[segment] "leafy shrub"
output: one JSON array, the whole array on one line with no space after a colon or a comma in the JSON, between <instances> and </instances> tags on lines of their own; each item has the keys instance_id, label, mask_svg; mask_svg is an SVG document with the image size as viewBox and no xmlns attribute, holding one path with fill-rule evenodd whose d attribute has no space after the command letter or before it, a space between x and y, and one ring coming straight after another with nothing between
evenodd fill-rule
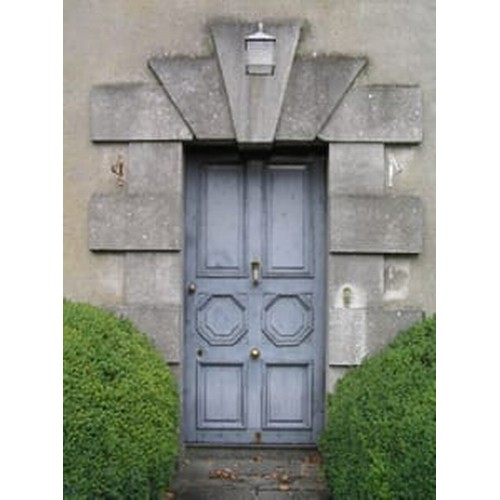
<instances>
[{"instance_id":1,"label":"leafy shrub","mask_svg":"<svg viewBox=\"0 0 500 500\"><path fill-rule=\"evenodd\" d=\"M323 456L325 473L329 487L335 499L426 499L435 498L435 405L436 349L435 345L436 321L435 316L414 325L395 339L383 352L365 361L339 381L335 393L329 397L327 424L320 441L320 450Z\"/></svg>"},{"instance_id":2,"label":"leafy shrub","mask_svg":"<svg viewBox=\"0 0 500 500\"><path fill-rule=\"evenodd\" d=\"M170 482L178 451L178 429L179 407L178 394L175 382L161 355L133 325L93 306L64 301L64 498L121 499L138 499L157 498Z\"/></svg>"}]
</instances>

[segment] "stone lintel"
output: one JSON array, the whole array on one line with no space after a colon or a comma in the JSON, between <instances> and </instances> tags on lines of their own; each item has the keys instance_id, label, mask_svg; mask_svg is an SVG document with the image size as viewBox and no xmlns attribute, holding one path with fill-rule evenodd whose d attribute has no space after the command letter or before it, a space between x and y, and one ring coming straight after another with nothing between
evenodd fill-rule
<instances>
[{"instance_id":1,"label":"stone lintel","mask_svg":"<svg viewBox=\"0 0 500 500\"><path fill-rule=\"evenodd\" d=\"M260 144L273 143L292 65L299 38L302 21L293 21L277 23L264 21L264 31L276 37L275 50L275 60L276 64L274 74L270 76L246 75L246 66L245 37L256 31L258 23L245 23L217 21L211 25L211 31L224 82L237 141L241 144Z\"/></svg>"},{"instance_id":2,"label":"stone lintel","mask_svg":"<svg viewBox=\"0 0 500 500\"><path fill-rule=\"evenodd\" d=\"M320 139L331 142L371 142L394 143L418 143L422 141L423 134L422 121L422 102L421 89L417 86L381 85L372 85L354 88L347 94L338 107L319 135Z\"/></svg>"},{"instance_id":3,"label":"stone lintel","mask_svg":"<svg viewBox=\"0 0 500 500\"><path fill-rule=\"evenodd\" d=\"M175 197L155 194L143 195L109 194L94 194L91 199L89 205L89 246L90 250L129 251L139 250L179 251L181 247L181 221L182 205L180 196Z\"/></svg>"},{"instance_id":4,"label":"stone lintel","mask_svg":"<svg viewBox=\"0 0 500 500\"><path fill-rule=\"evenodd\" d=\"M204 58L178 57L157 57L149 60L149 66L158 78L184 119L189 125L197 139L204 140L229 140L234 139L235 135L231 120L228 102L216 57Z\"/></svg>"},{"instance_id":5,"label":"stone lintel","mask_svg":"<svg viewBox=\"0 0 500 500\"><path fill-rule=\"evenodd\" d=\"M180 339L182 330L182 315L180 306L152 305L143 305L133 304L131 305L125 305L109 307L107 308L117 315L129 319L137 328L148 336L156 347L163 355L167 363L179 363L181 359L180 348L181 343Z\"/></svg>"},{"instance_id":6,"label":"stone lintel","mask_svg":"<svg viewBox=\"0 0 500 500\"><path fill-rule=\"evenodd\" d=\"M296 58L292 67L276 136L276 140L289 141L312 141L316 139L318 133L365 65L367 59L341 56L321 56L312 58Z\"/></svg>"},{"instance_id":7,"label":"stone lintel","mask_svg":"<svg viewBox=\"0 0 500 500\"><path fill-rule=\"evenodd\" d=\"M387 254L417 254L422 251L423 243L423 207L420 199L412 196L368 196L334 195L330 201L330 253L364 253Z\"/></svg>"},{"instance_id":8,"label":"stone lintel","mask_svg":"<svg viewBox=\"0 0 500 500\"><path fill-rule=\"evenodd\" d=\"M95 142L119 142L165 140L192 140L192 133L186 125L161 86L145 83L117 83L119 84L100 85L93 87L90 97L91 140Z\"/></svg>"}]
</instances>

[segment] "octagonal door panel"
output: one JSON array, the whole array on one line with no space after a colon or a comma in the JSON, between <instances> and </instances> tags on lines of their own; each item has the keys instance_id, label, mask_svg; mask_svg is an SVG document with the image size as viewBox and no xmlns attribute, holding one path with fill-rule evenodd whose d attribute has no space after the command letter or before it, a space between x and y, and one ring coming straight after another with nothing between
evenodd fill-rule
<instances>
[{"instance_id":1,"label":"octagonal door panel","mask_svg":"<svg viewBox=\"0 0 500 500\"><path fill-rule=\"evenodd\" d=\"M183 433L186 442L229 444L314 444L322 427L324 406L325 352L324 314L325 288L325 221L326 205L324 159L321 154L301 151L287 151L283 154L257 155L205 150L189 153L186 167L185 272L184 417Z\"/></svg>"}]
</instances>

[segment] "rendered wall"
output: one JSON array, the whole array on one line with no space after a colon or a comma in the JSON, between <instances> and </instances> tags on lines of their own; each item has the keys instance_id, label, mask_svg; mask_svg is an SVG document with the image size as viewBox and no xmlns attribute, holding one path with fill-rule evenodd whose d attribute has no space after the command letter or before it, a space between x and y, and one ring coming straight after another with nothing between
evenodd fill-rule
<instances>
[{"instance_id":1,"label":"rendered wall","mask_svg":"<svg viewBox=\"0 0 500 500\"><path fill-rule=\"evenodd\" d=\"M117 1L94 2L72 0L65 3L64 134L64 292L66 297L120 309L136 298L151 311L160 304L162 321L180 325L182 256L176 252L149 256L151 272L146 277L147 291L141 292L132 278L137 267L137 260L133 255L121 253L93 253L89 251L88 203L94 193L119 193L123 188L118 186L110 168L120 154L130 163L130 152L125 144L92 144L90 136L90 95L93 85L105 83L146 81L157 83L146 62L153 56L179 54L197 57L214 53L206 23L214 18L226 17L246 21L284 17L306 20L298 50L299 54L338 54L367 57L368 64L356 82L364 84L419 84L423 95L423 139L422 144L389 146L385 149L386 192L396 195L414 195L421 198L424 209L424 248L418 256L385 257L382 264L383 276L378 276L379 299L386 309L419 308L431 313L435 308L435 131L434 2L385 1L341 2L314 1L194 2L180 0L163 2ZM346 322L352 326L357 319L347 318L330 314L333 329ZM142 306L140 322L154 322ZM179 362L177 351L167 356L171 362ZM165 283L178 284L170 289L161 288ZM149 293L155 286L159 286L153 299Z\"/></svg>"}]
</instances>

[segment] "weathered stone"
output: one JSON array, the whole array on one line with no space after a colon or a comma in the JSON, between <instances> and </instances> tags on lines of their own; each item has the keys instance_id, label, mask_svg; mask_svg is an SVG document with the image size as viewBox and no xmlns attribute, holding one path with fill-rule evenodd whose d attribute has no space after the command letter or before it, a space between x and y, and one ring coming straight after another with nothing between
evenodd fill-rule
<instances>
[{"instance_id":1,"label":"weathered stone","mask_svg":"<svg viewBox=\"0 0 500 500\"><path fill-rule=\"evenodd\" d=\"M421 252L423 244L423 207L419 198L410 196L366 196L334 195L330 201L330 252L335 253L403 253L412 254Z\"/></svg>"},{"instance_id":2,"label":"weathered stone","mask_svg":"<svg viewBox=\"0 0 500 500\"><path fill-rule=\"evenodd\" d=\"M384 273L384 300L389 301L402 300L406 299L409 293L410 269L410 260L407 258L402 258L398 256L388 257L385 258Z\"/></svg>"},{"instance_id":3,"label":"weathered stone","mask_svg":"<svg viewBox=\"0 0 500 500\"><path fill-rule=\"evenodd\" d=\"M335 56L322 56L308 59L296 59L292 67L276 136L276 140L291 141L312 141L317 137L318 133L349 88L366 63L366 59Z\"/></svg>"},{"instance_id":4,"label":"weathered stone","mask_svg":"<svg viewBox=\"0 0 500 500\"><path fill-rule=\"evenodd\" d=\"M89 205L89 249L96 250L131 251L136 250L181 250L181 216L182 210L180 197L167 197L163 195L155 195L94 194L91 199Z\"/></svg>"},{"instance_id":5,"label":"weathered stone","mask_svg":"<svg viewBox=\"0 0 500 500\"><path fill-rule=\"evenodd\" d=\"M181 321L182 315L180 306L165 306L139 305L134 305L116 306L108 308L116 314L132 321L137 328L149 336L154 344L163 355L166 361L170 363L176 363L180 362L181 329Z\"/></svg>"},{"instance_id":6,"label":"weathered stone","mask_svg":"<svg viewBox=\"0 0 500 500\"><path fill-rule=\"evenodd\" d=\"M330 307L341 308L346 307L346 299L349 303L348 308L361 308L381 306L383 302L384 284L384 257L380 255L330 255L328 260L329 268L329 276L328 280Z\"/></svg>"},{"instance_id":7,"label":"weathered stone","mask_svg":"<svg viewBox=\"0 0 500 500\"><path fill-rule=\"evenodd\" d=\"M134 252L126 254L125 265L125 303L130 304L145 304L154 305L167 304L180 306L182 302L182 259L179 253Z\"/></svg>"},{"instance_id":8,"label":"weathered stone","mask_svg":"<svg viewBox=\"0 0 500 500\"><path fill-rule=\"evenodd\" d=\"M330 194L334 193L345 194L383 194L385 189L385 165L384 144L365 144L333 143L329 145L329 190Z\"/></svg>"},{"instance_id":9,"label":"weathered stone","mask_svg":"<svg viewBox=\"0 0 500 500\"><path fill-rule=\"evenodd\" d=\"M123 84L103 85L95 86L91 92L91 139L96 142L103 141L123 141L174 140L188 140L192 138L192 134L163 90L159 85L153 85L145 83L121 83Z\"/></svg>"},{"instance_id":10,"label":"weathered stone","mask_svg":"<svg viewBox=\"0 0 500 500\"><path fill-rule=\"evenodd\" d=\"M385 310L380 308L358 309L335 309L330 309L329 332L329 365L351 366L360 364L365 357L375 354L385 347L400 332L405 330L415 323L423 318L422 311L410 310Z\"/></svg>"},{"instance_id":11,"label":"weathered stone","mask_svg":"<svg viewBox=\"0 0 500 500\"><path fill-rule=\"evenodd\" d=\"M342 309L332 308L329 313L329 332L328 336L329 342L329 365L351 366L358 365L368 353L366 342L367 332L366 333L367 323L367 309Z\"/></svg>"},{"instance_id":12,"label":"weathered stone","mask_svg":"<svg viewBox=\"0 0 500 500\"><path fill-rule=\"evenodd\" d=\"M369 355L373 355L382 349L402 331L406 330L415 323L423 319L423 312L419 310L392 310L374 309L369 311L367 316L366 333L367 331L366 345Z\"/></svg>"},{"instance_id":13,"label":"weathered stone","mask_svg":"<svg viewBox=\"0 0 500 500\"><path fill-rule=\"evenodd\" d=\"M196 138L208 140L227 139L234 139L235 135L231 120L227 97L225 93L224 86L216 58L160 57L149 59L149 65L160 81L186 122L188 123Z\"/></svg>"},{"instance_id":14,"label":"weathered stone","mask_svg":"<svg viewBox=\"0 0 500 500\"><path fill-rule=\"evenodd\" d=\"M327 141L341 141L397 143L418 143L422 141L422 101L420 88L415 86L377 85L353 88L345 97L319 135L320 139Z\"/></svg>"},{"instance_id":15,"label":"weathered stone","mask_svg":"<svg viewBox=\"0 0 500 500\"><path fill-rule=\"evenodd\" d=\"M129 164L125 171L127 190L129 194L164 193L167 197L174 196L182 196L183 154L182 144L177 142L171 143L143 142L134 142L129 145Z\"/></svg>"},{"instance_id":16,"label":"weathered stone","mask_svg":"<svg viewBox=\"0 0 500 500\"><path fill-rule=\"evenodd\" d=\"M299 37L301 22L277 23L272 22L264 23L264 30L276 37L275 57L276 65L274 75L270 76L247 75L245 67L246 58L244 38L256 31L257 24L241 23L217 22L211 26L212 34L227 93L232 118L238 143L246 143L253 144L273 142L283 102L292 63Z\"/></svg>"},{"instance_id":17,"label":"weathered stone","mask_svg":"<svg viewBox=\"0 0 500 500\"><path fill-rule=\"evenodd\" d=\"M334 393L337 384L340 379L349 371L351 367L347 366L329 366L327 371L326 390L327 393Z\"/></svg>"}]
</instances>

